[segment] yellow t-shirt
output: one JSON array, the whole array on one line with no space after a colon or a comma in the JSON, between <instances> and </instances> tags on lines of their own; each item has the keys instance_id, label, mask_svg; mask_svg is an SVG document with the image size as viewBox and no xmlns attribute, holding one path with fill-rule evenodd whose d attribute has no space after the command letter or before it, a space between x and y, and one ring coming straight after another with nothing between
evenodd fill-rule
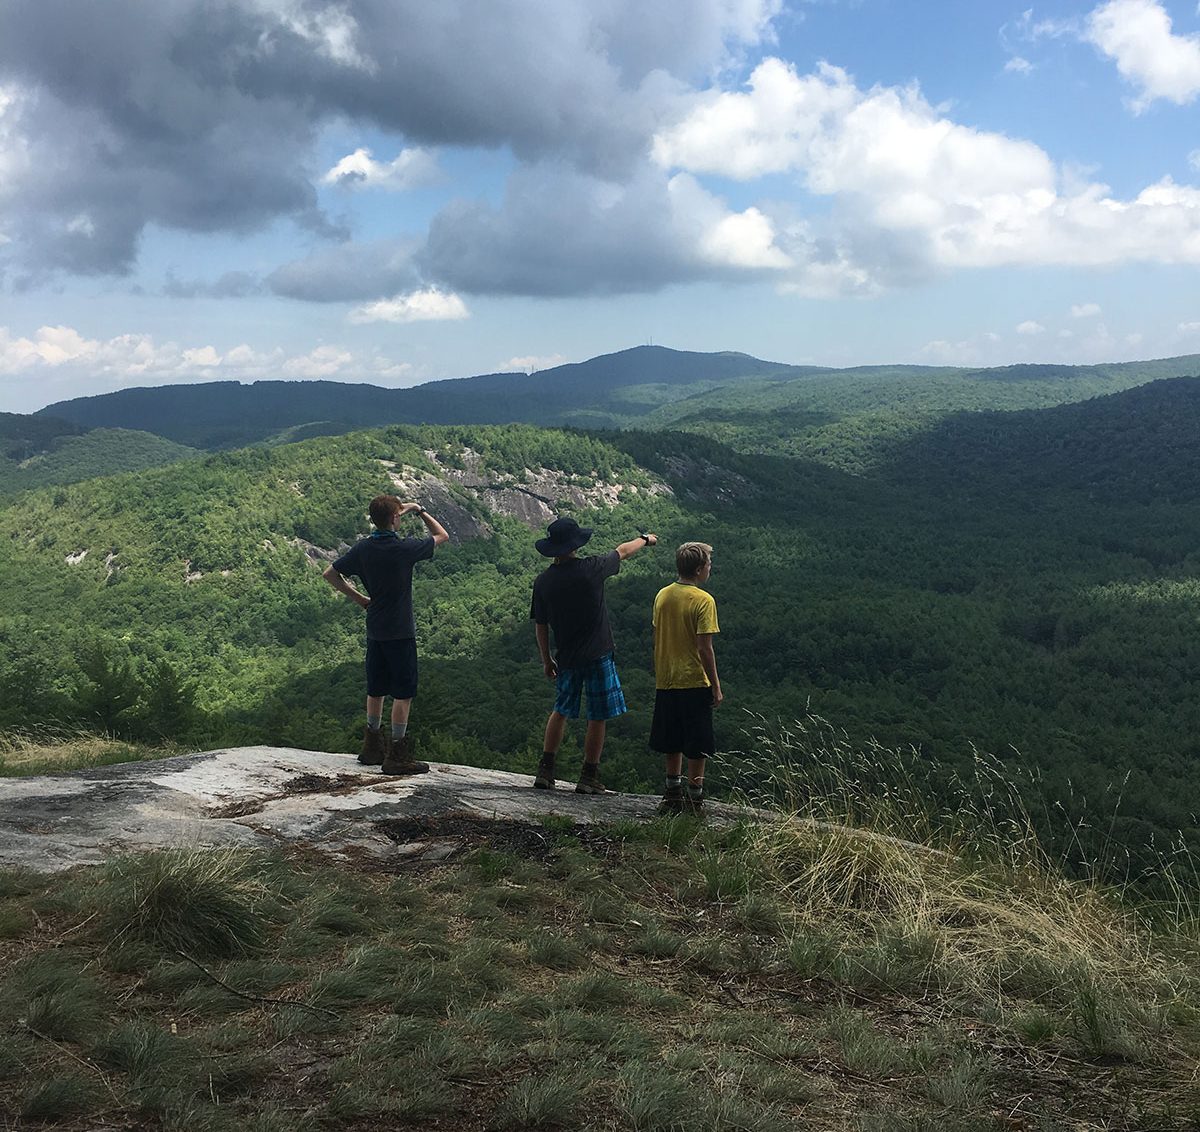
<instances>
[{"instance_id":1,"label":"yellow t-shirt","mask_svg":"<svg viewBox=\"0 0 1200 1132\"><path fill-rule=\"evenodd\" d=\"M711 595L696 585L675 582L659 591L655 598L653 612L656 689L683 689L711 686L700 660L695 639L697 635L719 633L715 601Z\"/></svg>"}]
</instances>

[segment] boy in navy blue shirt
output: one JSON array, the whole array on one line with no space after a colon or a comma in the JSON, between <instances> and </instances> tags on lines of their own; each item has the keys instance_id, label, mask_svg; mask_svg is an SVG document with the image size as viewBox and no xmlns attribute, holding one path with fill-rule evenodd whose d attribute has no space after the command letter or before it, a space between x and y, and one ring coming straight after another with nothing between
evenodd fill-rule
<instances>
[{"instance_id":1,"label":"boy in navy blue shirt","mask_svg":"<svg viewBox=\"0 0 1200 1132\"><path fill-rule=\"evenodd\" d=\"M429 770L428 764L413 759L406 733L411 705L417 689L417 659L412 594L414 564L432 557L435 548L449 540L448 532L417 502L402 502L394 496L379 495L370 502L369 515L375 530L330 565L323 575L330 584L366 610L367 645L366 649L367 721L359 762L391 775L422 773ZM394 529L399 518L413 512L420 516L429 534L424 538L400 537ZM383 702L386 695L392 695L391 743L381 730ZM344 575L355 575L363 581L367 594L362 594Z\"/></svg>"}]
</instances>

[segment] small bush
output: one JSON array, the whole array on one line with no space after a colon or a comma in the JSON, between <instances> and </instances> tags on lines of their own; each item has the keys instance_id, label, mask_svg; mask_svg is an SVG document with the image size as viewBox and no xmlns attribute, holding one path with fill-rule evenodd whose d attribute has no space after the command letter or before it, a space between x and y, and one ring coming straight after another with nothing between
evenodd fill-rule
<instances>
[{"instance_id":1,"label":"small bush","mask_svg":"<svg viewBox=\"0 0 1200 1132\"><path fill-rule=\"evenodd\" d=\"M620 1127L631 1132L688 1132L704 1126L699 1119L700 1096L686 1079L671 1072L642 1065L631 1065L622 1072L618 1084L615 1103Z\"/></svg>"},{"instance_id":2,"label":"small bush","mask_svg":"<svg viewBox=\"0 0 1200 1132\"><path fill-rule=\"evenodd\" d=\"M625 1001L627 997L626 985L623 980L604 971L594 971L571 979L560 985L556 992L556 997L566 1005L580 1007L617 1005Z\"/></svg>"},{"instance_id":3,"label":"small bush","mask_svg":"<svg viewBox=\"0 0 1200 1132\"><path fill-rule=\"evenodd\" d=\"M575 1116L583 1101L583 1091L578 1082L560 1073L553 1073L544 1077L526 1076L508 1091L496 1112L492 1127L505 1132L526 1129L571 1128L579 1127Z\"/></svg>"},{"instance_id":4,"label":"small bush","mask_svg":"<svg viewBox=\"0 0 1200 1132\"><path fill-rule=\"evenodd\" d=\"M36 1086L26 1097L21 1109L21 1115L28 1119L53 1121L89 1111L96 1097L96 1089L92 1082L77 1074L54 1075Z\"/></svg>"},{"instance_id":5,"label":"small bush","mask_svg":"<svg viewBox=\"0 0 1200 1132\"><path fill-rule=\"evenodd\" d=\"M26 907L13 901L0 904L0 939L17 939L26 934L32 927L32 916L30 910Z\"/></svg>"},{"instance_id":6,"label":"small bush","mask_svg":"<svg viewBox=\"0 0 1200 1132\"><path fill-rule=\"evenodd\" d=\"M93 979L82 973L83 960L68 952L49 952L33 956L14 965L0 990L0 1016L12 1020L22 1017L29 1028L52 1039L75 1041L89 1036L98 1026L102 1017L103 990Z\"/></svg>"},{"instance_id":7,"label":"small bush","mask_svg":"<svg viewBox=\"0 0 1200 1132\"><path fill-rule=\"evenodd\" d=\"M526 940L526 952L531 962L559 971L575 970L584 962L585 954L582 948L573 940L550 931L538 930Z\"/></svg>"},{"instance_id":8,"label":"small bush","mask_svg":"<svg viewBox=\"0 0 1200 1132\"><path fill-rule=\"evenodd\" d=\"M257 951L265 944L267 923L259 908L268 892L255 857L237 850L169 850L119 858L106 867L94 901L103 911L104 924L110 940L116 941L127 935L159 947L198 957L228 957Z\"/></svg>"}]
</instances>

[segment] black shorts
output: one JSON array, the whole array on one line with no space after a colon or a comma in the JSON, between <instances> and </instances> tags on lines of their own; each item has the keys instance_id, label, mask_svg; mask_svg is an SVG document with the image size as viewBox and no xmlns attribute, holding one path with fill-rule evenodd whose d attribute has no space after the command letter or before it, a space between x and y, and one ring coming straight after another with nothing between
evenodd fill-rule
<instances>
[{"instance_id":1,"label":"black shorts","mask_svg":"<svg viewBox=\"0 0 1200 1132\"><path fill-rule=\"evenodd\" d=\"M375 697L390 695L397 699L410 699L416 694L418 679L416 643L414 638L380 640L368 639L365 664L368 696Z\"/></svg>"},{"instance_id":2,"label":"black shorts","mask_svg":"<svg viewBox=\"0 0 1200 1132\"><path fill-rule=\"evenodd\" d=\"M712 689L708 687L682 689L658 689L656 695L650 738L650 749L665 754L682 753L686 758L695 759L713 755L715 751L713 720Z\"/></svg>"}]
</instances>

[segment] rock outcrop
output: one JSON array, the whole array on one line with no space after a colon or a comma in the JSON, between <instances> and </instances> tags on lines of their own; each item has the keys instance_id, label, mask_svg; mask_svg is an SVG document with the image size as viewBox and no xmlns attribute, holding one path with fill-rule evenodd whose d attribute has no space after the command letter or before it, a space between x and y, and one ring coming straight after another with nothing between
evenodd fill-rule
<instances>
[{"instance_id":1,"label":"rock outcrop","mask_svg":"<svg viewBox=\"0 0 1200 1132\"><path fill-rule=\"evenodd\" d=\"M577 795L565 786L553 792L534 790L528 775L436 763L429 774L390 779L359 765L353 756L284 748L247 746L53 776L0 780L0 865L52 871L101 862L121 852L173 847L243 846L260 848L289 843L342 857L389 861L449 858L470 843L465 828L491 822L545 833L540 819L554 813L581 824L653 817L657 805L654 797L613 793L597 797ZM713 804L714 818L738 813L737 808Z\"/></svg>"}]
</instances>

